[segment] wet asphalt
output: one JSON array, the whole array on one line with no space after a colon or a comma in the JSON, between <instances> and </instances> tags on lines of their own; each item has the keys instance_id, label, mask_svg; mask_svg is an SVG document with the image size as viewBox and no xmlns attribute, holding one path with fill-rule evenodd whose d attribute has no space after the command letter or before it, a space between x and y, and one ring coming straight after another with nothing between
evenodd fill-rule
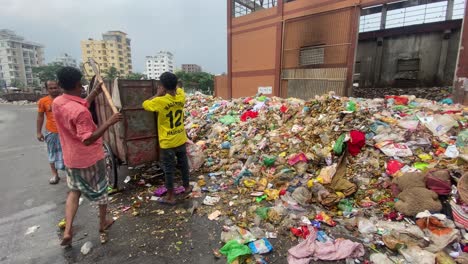
<instances>
[{"instance_id":1,"label":"wet asphalt","mask_svg":"<svg viewBox=\"0 0 468 264\"><path fill-rule=\"evenodd\" d=\"M225 263L225 259L216 259L212 253L212 248L220 248L219 239L220 224L207 223L206 217L190 216L186 209L191 207L191 201L184 202L175 207L167 207L159 205L155 202L148 202L138 209L138 216L133 216L133 209L123 213L122 207L132 205L140 190L133 188L127 189L111 197L110 212L119 218L109 231L110 242L102 246L99 242L97 209L85 199L79 208L74 225L75 235L71 249L64 249L59 246L61 234L57 224L64 216L64 210L67 187L63 172L61 172L61 182L57 185L51 185L47 183L50 177L45 144L37 141L35 137L36 105L23 106L0 104L0 251L0 264L23 264L100 263ZM90 253L86 256L80 253L81 245L90 240L94 245ZM28 228L38 226L35 232L26 235ZM119 174L127 174L124 168ZM211 225L209 230L206 225Z\"/></svg>"}]
</instances>

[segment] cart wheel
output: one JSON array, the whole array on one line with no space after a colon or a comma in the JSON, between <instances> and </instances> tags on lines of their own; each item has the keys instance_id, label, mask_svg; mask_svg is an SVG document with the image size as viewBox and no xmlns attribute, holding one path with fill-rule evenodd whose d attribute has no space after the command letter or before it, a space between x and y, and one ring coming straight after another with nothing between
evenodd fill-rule
<instances>
[{"instance_id":1,"label":"cart wheel","mask_svg":"<svg viewBox=\"0 0 468 264\"><path fill-rule=\"evenodd\" d=\"M105 155L106 169L106 175L108 178L109 182L109 186L110 186L114 189L116 189L118 184L118 179L117 162L115 157L110 147L107 143L104 142L103 145Z\"/></svg>"}]
</instances>

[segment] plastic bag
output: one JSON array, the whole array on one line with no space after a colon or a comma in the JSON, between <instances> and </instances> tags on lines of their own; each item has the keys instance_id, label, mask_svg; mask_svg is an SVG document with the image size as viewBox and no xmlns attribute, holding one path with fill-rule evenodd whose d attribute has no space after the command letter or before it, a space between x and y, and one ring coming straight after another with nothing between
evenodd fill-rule
<instances>
[{"instance_id":1,"label":"plastic bag","mask_svg":"<svg viewBox=\"0 0 468 264\"><path fill-rule=\"evenodd\" d=\"M363 218L361 218L358 223L358 228L360 233L365 234L375 233L377 230L376 226L370 220Z\"/></svg>"},{"instance_id":2,"label":"plastic bag","mask_svg":"<svg viewBox=\"0 0 468 264\"><path fill-rule=\"evenodd\" d=\"M229 125L237 122L238 120L239 119L231 115L227 115L222 117L219 119L219 123L220 122L225 125Z\"/></svg>"},{"instance_id":3,"label":"plastic bag","mask_svg":"<svg viewBox=\"0 0 468 264\"><path fill-rule=\"evenodd\" d=\"M419 124L419 121L417 120L400 120L398 123L400 127L413 131L414 130L416 130Z\"/></svg>"},{"instance_id":4,"label":"plastic bag","mask_svg":"<svg viewBox=\"0 0 468 264\"><path fill-rule=\"evenodd\" d=\"M260 207L255 210L255 211L258 216L262 219L264 220L268 218L268 211L271 209L267 207Z\"/></svg>"},{"instance_id":5,"label":"plastic bag","mask_svg":"<svg viewBox=\"0 0 468 264\"><path fill-rule=\"evenodd\" d=\"M190 171L190 172L197 171L202 166L205 159L204 153L201 147L195 144L191 141L189 139L186 144L187 154Z\"/></svg>"},{"instance_id":6,"label":"plastic bag","mask_svg":"<svg viewBox=\"0 0 468 264\"><path fill-rule=\"evenodd\" d=\"M302 205L307 205L308 203L312 197L312 195L310 191L305 187L297 187L292 194L292 198L298 203Z\"/></svg>"},{"instance_id":7,"label":"plastic bag","mask_svg":"<svg viewBox=\"0 0 468 264\"><path fill-rule=\"evenodd\" d=\"M334 153L337 155L341 155L343 151L344 143L344 139L345 141L346 135L344 134L342 134L336 141L333 147Z\"/></svg>"},{"instance_id":8,"label":"plastic bag","mask_svg":"<svg viewBox=\"0 0 468 264\"><path fill-rule=\"evenodd\" d=\"M231 263L240 256L253 254L252 253L249 247L245 245L240 244L239 242L235 240L230 240L232 241L228 241L220 250L220 253L228 257L227 258L228 263Z\"/></svg>"},{"instance_id":9,"label":"plastic bag","mask_svg":"<svg viewBox=\"0 0 468 264\"><path fill-rule=\"evenodd\" d=\"M273 250L273 248L270 242L265 238L249 243L248 245L253 254L264 254L269 252Z\"/></svg>"},{"instance_id":10,"label":"plastic bag","mask_svg":"<svg viewBox=\"0 0 468 264\"><path fill-rule=\"evenodd\" d=\"M460 149L460 152L464 154L468 154L468 129L465 129L458 134L456 142L456 146Z\"/></svg>"},{"instance_id":11,"label":"plastic bag","mask_svg":"<svg viewBox=\"0 0 468 264\"><path fill-rule=\"evenodd\" d=\"M432 253L424 250L418 247L410 247L408 248L400 249L399 251L403 256L409 263L428 264L435 264L435 255Z\"/></svg>"},{"instance_id":12,"label":"plastic bag","mask_svg":"<svg viewBox=\"0 0 468 264\"><path fill-rule=\"evenodd\" d=\"M264 156L263 159L263 164L268 167L269 167L273 166L277 158L278 157L272 156Z\"/></svg>"},{"instance_id":13,"label":"plastic bag","mask_svg":"<svg viewBox=\"0 0 468 264\"><path fill-rule=\"evenodd\" d=\"M392 141L384 141L376 144L375 143L375 147L379 149L386 155L390 157L396 157L394 156L403 157L408 157L413 155L412 151L411 150L406 144L402 143L395 143Z\"/></svg>"},{"instance_id":14,"label":"plastic bag","mask_svg":"<svg viewBox=\"0 0 468 264\"><path fill-rule=\"evenodd\" d=\"M424 125L436 136L441 136L448 132L453 126L457 125L457 123L451 116L447 115L434 115L432 119L431 117L428 122Z\"/></svg>"}]
</instances>

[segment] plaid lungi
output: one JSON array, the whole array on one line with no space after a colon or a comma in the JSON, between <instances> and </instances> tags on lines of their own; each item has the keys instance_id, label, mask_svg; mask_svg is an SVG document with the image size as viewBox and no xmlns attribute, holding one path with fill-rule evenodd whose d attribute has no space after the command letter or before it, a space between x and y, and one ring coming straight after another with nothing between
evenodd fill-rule
<instances>
[{"instance_id":1,"label":"plaid lungi","mask_svg":"<svg viewBox=\"0 0 468 264\"><path fill-rule=\"evenodd\" d=\"M107 190L108 186L108 180L106 174L106 164L104 158L95 164L87 168L77 169L79 168L67 168L67 182L69 189L79 191L87 198L91 201L95 202L99 204L107 204L108 200L108 194Z\"/></svg>"},{"instance_id":2,"label":"plaid lungi","mask_svg":"<svg viewBox=\"0 0 468 264\"><path fill-rule=\"evenodd\" d=\"M45 133L45 141L47 145L48 157L49 162L50 164L54 164L56 169L59 170L64 170L65 168L64 164L63 159L62 149L58 133L55 133L47 131Z\"/></svg>"}]
</instances>

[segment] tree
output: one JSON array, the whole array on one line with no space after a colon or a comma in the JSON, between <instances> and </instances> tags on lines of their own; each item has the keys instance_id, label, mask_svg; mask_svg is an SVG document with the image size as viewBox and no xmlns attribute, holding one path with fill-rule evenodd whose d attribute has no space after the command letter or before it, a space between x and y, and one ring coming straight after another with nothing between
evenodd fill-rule
<instances>
[{"instance_id":1,"label":"tree","mask_svg":"<svg viewBox=\"0 0 468 264\"><path fill-rule=\"evenodd\" d=\"M114 80L115 78L120 77L120 74L118 70L114 67L110 67L110 68L102 73L105 78L110 80Z\"/></svg>"},{"instance_id":2,"label":"tree","mask_svg":"<svg viewBox=\"0 0 468 264\"><path fill-rule=\"evenodd\" d=\"M56 80L56 75L57 71L61 69L64 65L57 63L52 63L47 65L34 67L32 69L33 75L34 77L39 79L41 83L44 83L49 80Z\"/></svg>"},{"instance_id":3,"label":"tree","mask_svg":"<svg viewBox=\"0 0 468 264\"><path fill-rule=\"evenodd\" d=\"M143 80L147 79L145 74L139 73L134 72L136 73L131 73L126 76L125 75L125 79L134 80Z\"/></svg>"},{"instance_id":4,"label":"tree","mask_svg":"<svg viewBox=\"0 0 468 264\"><path fill-rule=\"evenodd\" d=\"M16 79L12 79L10 83L11 88L12 87L21 88L25 88L25 86L20 80Z\"/></svg>"},{"instance_id":5,"label":"tree","mask_svg":"<svg viewBox=\"0 0 468 264\"><path fill-rule=\"evenodd\" d=\"M199 91L205 94L213 94L214 88L214 76L209 73L205 72L189 73L181 71L179 71L175 73L179 79L183 82L184 88L188 91Z\"/></svg>"}]
</instances>

